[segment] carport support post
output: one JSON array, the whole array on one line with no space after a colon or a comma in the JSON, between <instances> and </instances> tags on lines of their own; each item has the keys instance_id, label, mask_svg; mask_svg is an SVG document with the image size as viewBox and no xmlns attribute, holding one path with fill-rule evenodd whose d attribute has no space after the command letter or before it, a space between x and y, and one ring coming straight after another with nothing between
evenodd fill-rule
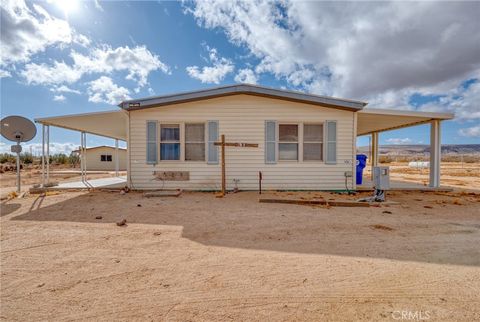
<instances>
[{"instance_id":1,"label":"carport support post","mask_svg":"<svg viewBox=\"0 0 480 322\"><path fill-rule=\"evenodd\" d=\"M42 185L42 189L45 185L45 126L46 125L42 124L42 154L41 161L42 175L42 179L41 181Z\"/></svg>"},{"instance_id":2,"label":"carport support post","mask_svg":"<svg viewBox=\"0 0 480 322\"><path fill-rule=\"evenodd\" d=\"M81 132L81 139L80 156L81 172L82 182L85 182L86 178L86 169L85 158L86 148L85 150L86 142L86 134L85 132Z\"/></svg>"},{"instance_id":3,"label":"carport support post","mask_svg":"<svg viewBox=\"0 0 480 322\"><path fill-rule=\"evenodd\" d=\"M119 159L118 148L119 144L118 143L118 139L115 139L115 176L118 177L119 175Z\"/></svg>"},{"instance_id":4,"label":"carport support post","mask_svg":"<svg viewBox=\"0 0 480 322\"><path fill-rule=\"evenodd\" d=\"M441 153L440 120L431 120L430 139L430 180L429 184L431 188L432 187L438 188L440 185L440 171Z\"/></svg>"},{"instance_id":5,"label":"carport support post","mask_svg":"<svg viewBox=\"0 0 480 322\"><path fill-rule=\"evenodd\" d=\"M379 156L379 133L377 132L373 132L371 135L372 141L372 145L371 164L371 177L373 181L373 167L378 166Z\"/></svg>"},{"instance_id":6,"label":"carport support post","mask_svg":"<svg viewBox=\"0 0 480 322\"><path fill-rule=\"evenodd\" d=\"M49 125L47 125L46 128L46 138L47 142L46 153L46 180L47 184L49 183L50 165L50 153L49 146L50 142L49 137L50 132L49 129Z\"/></svg>"}]
</instances>

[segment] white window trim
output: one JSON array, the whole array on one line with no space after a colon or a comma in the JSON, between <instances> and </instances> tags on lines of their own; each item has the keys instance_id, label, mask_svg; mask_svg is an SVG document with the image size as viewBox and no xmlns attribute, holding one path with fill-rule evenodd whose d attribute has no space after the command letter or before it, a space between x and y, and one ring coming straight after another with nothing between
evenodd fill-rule
<instances>
[{"instance_id":1,"label":"white window trim","mask_svg":"<svg viewBox=\"0 0 480 322\"><path fill-rule=\"evenodd\" d=\"M325 133L326 135L325 128L325 122L306 122L302 124L302 128L304 128L306 124L307 125L322 125L322 133L323 131L322 137L322 141L305 141L302 136L302 160L303 162L312 163L325 163ZM316 144L321 143L322 145L322 159L320 160L303 160L303 145L306 143L311 143Z\"/></svg>"},{"instance_id":2,"label":"white window trim","mask_svg":"<svg viewBox=\"0 0 480 322\"><path fill-rule=\"evenodd\" d=\"M191 121L157 121L157 157L158 163L176 163L183 162L190 163L188 162L196 163L203 162L208 163L207 157L208 142L207 138L208 132L207 125L208 127L208 121L203 121L193 120ZM185 124L204 124L205 146L205 160L185 160ZM180 160L161 160L161 150L160 145L163 143L180 143ZM161 141L161 127L167 125L179 125L180 137L179 141ZM152 120L149 121L152 122Z\"/></svg>"},{"instance_id":3,"label":"white window trim","mask_svg":"<svg viewBox=\"0 0 480 322\"><path fill-rule=\"evenodd\" d=\"M207 137L208 133L207 129L208 125L207 122L196 122L192 121L194 122L184 122L183 125L183 134L184 132L183 139L183 161L186 162L196 162L194 163L203 162L207 162L208 144L208 139ZM186 125L191 125L191 124L195 125L196 124L202 124L204 127L204 141L191 141L187 142L186 140L185 133L185 129ZM200 143L204 143L204 159L202 160L185 160L186 151L186 147L188 143L193 143L191 144Z\"/></svg>"},{"instance_id":4,"label":"white window trim","mask_svg":"<svg viewBox=\"0 0 480 322\"><path fill-rule=\"evenodd\" d=\"M285 121L285 122L281 121L277 121L276 128L278 140L277 141L276 157L277 161L278 162L293 163L293 162L297 163L303 161L303 148L300 143L303 138L303 128L302 123ZM290 141L280 141L280 134L279 129L281 125L297 125L298 137L296 142ZM280 159L279 155L280 153L280 144L283 143L289 143L293 144L296 143L297 145L297 160L284 160Z\"/></svg>"},{"instance_id":5,"label":"white window trim","mask_svg":"<svg viewBox=\"0 0 480 322\"><path fill-rule=\"evenodd\" d=\"M326 164L326 139L325 141L326 133L326 122L328 122L324 120L318 121L305 122L291 121L278 121L277 119L276 124L277 141L276 158L277 162L282 163L297 163L302 162L309 163ZM304 125L322 125L323 129L322 148L322 160L304 160L303 157L304 147L304 143L320 143L311 141L304 142ZM298 160L280 160L279 155L280 150L279 145L281 143L298 143ZM280 134L279 129L280 125L298 125L298 142L290 142L280 141Z\"/></svg>"},{"instance_id":6,"label":"white window trim","mask_svg":"<svg viewBox=\"0 0 480 322\"><path fill-rule=\"evenodd\" d=\"M184 159L182 146L182 133L184 132L184 128L183 123L179 122L175 122L171 121L173 122L159 122L157 126L158 126L159 131L158 132L158 159L160 163L176 163L180 162L185 160ZM161 144L163 143L167 144L170 143L179 143L180 145L180 155L178 160L162 160L161 157ZM179 131L179 139L178 141L170 140L166 141L162 141L161 134L162 126L166 126L169 125L178 125Z\"/></svg>"}]
</instances>

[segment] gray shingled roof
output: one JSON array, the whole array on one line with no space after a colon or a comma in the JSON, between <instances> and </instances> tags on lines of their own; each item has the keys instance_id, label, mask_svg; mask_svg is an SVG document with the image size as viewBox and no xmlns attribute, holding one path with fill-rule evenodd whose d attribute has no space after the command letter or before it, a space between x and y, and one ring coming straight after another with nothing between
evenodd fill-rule
<instances>
[{"instance_id":1,"label":"gray shingled roof","mask_svg":"<svg viewBox=\"0 0 480 322\"><path fill-rule=\"evenodd\" d=\"M293 91L275 89L261 86L246 84L237 84L195 91L185 92L125 101L119 104L121 108L129 111L155 107L166 105L176 104L213 98L239 94L245 94L272 98L323 106L347 110L356 111L360 110L368 103L360 101L309 94Z\"/></svg>"}]
</instances>

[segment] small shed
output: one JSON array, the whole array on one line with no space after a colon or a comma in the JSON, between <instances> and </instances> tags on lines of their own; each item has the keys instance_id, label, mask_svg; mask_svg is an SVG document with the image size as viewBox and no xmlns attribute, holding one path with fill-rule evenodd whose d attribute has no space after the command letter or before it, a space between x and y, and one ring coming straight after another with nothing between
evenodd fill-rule
<instances>
[{"instance_id":1,"label":"small shed","mask_svg":"<svg viewBox=\"0 0 480 322\"><path fill-rule=\"evenodd\" d=\"M107 146L96 146L98 147L85 148L85 155L86 169L90 170L99 171L116 171L116 161L118 157L118 171L126 171L127 167L127 150L123 148L118 148L118 155L115 147ZM72 152L78 153L81 157L81 150L76 150Z\"/></svg>"}]
</instances>

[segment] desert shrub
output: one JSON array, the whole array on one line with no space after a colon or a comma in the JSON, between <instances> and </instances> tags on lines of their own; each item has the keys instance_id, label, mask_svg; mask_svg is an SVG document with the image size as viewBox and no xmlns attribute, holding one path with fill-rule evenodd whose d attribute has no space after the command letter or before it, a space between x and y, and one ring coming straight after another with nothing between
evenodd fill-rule
<instances>
[{"instance_id":1,"label":"desert shrub","mask_svg":"<svg viewBox=\"0 0 480 322\"><path fill-rule=\"evenodd\" d=\"M59 154L55 154L51 156L50 157L50 163L53 164L68 164L69 160L67 155L62 153L57 153Z\"/></svg>"},{"instance_id":2,"label":"desert shrub","mask_svg":"<svg viewBox=\"0 0 480 322\"><path fill-rule=\"evenodd\" d=\"M74 167L76 167L80 162L80 158L78 154L79 153L74 153L72 152L68 158L68 163Z\"/></svg>"},{"instance_id":3,"label":"desert shrub","mask_svg":"<svg viewBox=\"0 0 480 322\"><path fill-rule=\"evenodd\" d=\"M385 164L392 163L394 161L392 157L390 156L380 156L379 158L379 162Z\"/></svg>"},{"instance_id":4,"label":"desert shrub","mask_svg":"<svg viewBox=\"0 0 480 322\"><path fill-rule=\"evenodd\" d=\"M7 153L1 153L0 156L0 163L15 163L16 161L16 157L14 155Z\"/></svg>"},{"instance_id":5,"label":"desert shrub","mask_svg":"<svg viewBox=\"0 0 480 322\"><path fill-rule=\"evenodd\" d=\"M34 160L34 158L32 154L28 152L25 152L20 154L20 161L25 164L32 164Z\"/></svg>"}]
</instances>

